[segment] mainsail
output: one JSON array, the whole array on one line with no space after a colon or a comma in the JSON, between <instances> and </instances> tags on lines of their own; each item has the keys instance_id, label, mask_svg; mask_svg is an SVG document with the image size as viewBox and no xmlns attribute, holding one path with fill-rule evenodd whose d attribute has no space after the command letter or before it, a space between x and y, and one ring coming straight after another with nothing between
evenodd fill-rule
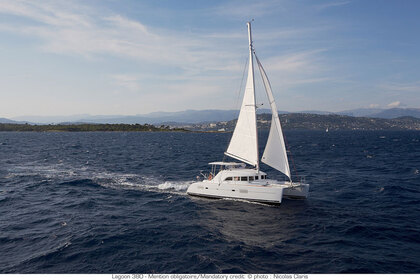
<instances>
[{"instance_id":1,"label":"mainsail","mask_svg":"<svg viewBox=\"0 0 420 280\"><path fill-rule=\"evenodd\" d=\"M279 119L277 108L274 99L270 83L262 65L257 56L255 55L256 60L261 74L264 86L266 90L272 113L272 118L270 130L267 142L261 161L285 174L291 180L290 170L288 162L287 154L282 131L281 125Z\"/></svg>"},{"instance_id":2,"label":"mainsail","mask_svg":"<svg viewBox=\"0 0 420 280\"><path fill-rule=\"evenodd\" d=\"M254 80L253 57L251 30L250 22L248 23L249 43L249 63L248 76L246 84L244 96L241 108L235 129L232 136L229 146L225 154L229 156L244 162L258 167L259 158L258 153L258 144L257 131L256 112L255 91Z\"/></svg>"}]
</instances>

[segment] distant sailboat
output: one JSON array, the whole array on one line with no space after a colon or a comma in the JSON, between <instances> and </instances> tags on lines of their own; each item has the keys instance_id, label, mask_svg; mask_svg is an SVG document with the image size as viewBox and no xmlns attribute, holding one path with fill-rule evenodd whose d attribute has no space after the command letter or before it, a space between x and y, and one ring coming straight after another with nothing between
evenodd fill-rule
<instances>
[{"instance_id":1,"label":"distant sailboat","mask_svg":"<svg viewBox=\"0 0 420 280\"><path fill-rule=\"evenodd\" d=\"M326 129L327 134L329 131L328 126Z\"/></svg>"},{"instance_id":2,"label":"distant sailboat","mask_svg":"<svg viewBox=\"0 0 420 280\"><path fill-rule=\"evenodd\" d=\"M210 173L205 180L191 184L187 190L187 194L198 196L220 198L232 198L279 204L283 197L306 198L309 190L309 185L302 182L292 182L284 139L280 122L270 83L262 65L257 57L253 48L251 30L251 22L248 22L249 50L249 61L248 76L241 108L235 129L225 155L233 158L244 163L228 162L213 162L209 163L212 167ZM254 81L254 56L260 72L271 109L272 117L269 135L261 161L281 172L288 177L289 181L268 180L266 174L261 171L259 162L255 88ZM254 167L255 168L246 168L246 163Z\"/></svg>"}]
</instances>

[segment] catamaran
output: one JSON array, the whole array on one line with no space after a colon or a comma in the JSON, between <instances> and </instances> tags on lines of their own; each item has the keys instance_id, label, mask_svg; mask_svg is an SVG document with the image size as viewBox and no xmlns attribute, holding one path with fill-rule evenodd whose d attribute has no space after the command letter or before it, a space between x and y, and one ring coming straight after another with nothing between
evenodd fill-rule
<instances>
[{"instance_id":1,"label":"catamaran","mask_svg":"<svg viewBox=\"0 0 420 280\"><path fill-rule=\"evenodd\" d=\"M294 198L307 198L310 185L302 181L298 182L292 182L285 143L277 109L268 77L254 50L251 32L251 22L248 22L249 56L248 75L243 99L238 119L225 155L242 162L211 162L211 171L208 175L204 174L205 180L191 184L187 191L188 195L216 198L229 198L276 204L280 204L283 197ZM260 164L258 146L258 134L257 127L255 86L254 75L254 57L259 69L271 109L272 114L271 125L268 138L261 161L279 171L287 177L288 181L269 180L266 173L260 170ZM247 168L246 164L252 166Z\"/></svg>"}]
</instances>

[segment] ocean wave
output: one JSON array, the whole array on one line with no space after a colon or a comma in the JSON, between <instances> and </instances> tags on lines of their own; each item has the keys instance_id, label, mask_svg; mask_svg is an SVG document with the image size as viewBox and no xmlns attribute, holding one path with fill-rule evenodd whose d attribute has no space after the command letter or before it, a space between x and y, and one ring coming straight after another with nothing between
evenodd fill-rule
<instances>
[{"instance_id":1,"label":"ocean wave","mask_svg":"<svg viewBox=\"0 0 420 280\"><path fill-rule=\"evenodd\" d=\"M307 174L306 179L315 188L307 201L284 200L280 207L236 199L213 200L186 196L186 190L201 169L208 169L207 162L217 160L230 136L226 134L93 133L0 134L7 137L11 147L0 149L0 224L4 225L0 234L0 251L4 252L0 264L0 272L29 273L111 273L117 271L127 273L145 272L256 273L295 271L306 273L334 273L356 271L382 273L418 273L420 267L418 250L419 220L419 146L412 139L420 139L418 133L386 132L337 132L326 138L315 133L287 131L289 137L298 149L293 149L299 173ZM279 173L263 166L272 179ZM377 138L386 135L380 146ZM391 142L392 138L401 138L400 142ZM369 160L365 155L374 155ZM334 142L337 148L331 149Z\"/></svg>"}]
</instances>

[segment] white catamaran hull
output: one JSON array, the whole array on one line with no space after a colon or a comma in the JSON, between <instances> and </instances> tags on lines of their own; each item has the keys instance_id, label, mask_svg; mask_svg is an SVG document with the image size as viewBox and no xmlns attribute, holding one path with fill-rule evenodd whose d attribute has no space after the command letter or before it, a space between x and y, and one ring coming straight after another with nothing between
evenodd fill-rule
<instances>
[{"instance_id":1,"label":"white catamaran hull","mask_svg":"<svg viewBox=\"0 0 420 280\"><path fill-rule=\"evenodd\" d=\"M213 183L209 181L200 182L194 183L188 188L187 193L190 195L213 198L226 198L239 199L267 203L280 204L282 200L283 196L283 191L285 187L281 186L276 186L248 185L232 184L228 183L224 184Z\"/></svg>"},{"instance_id":2,"label":"white catamaran hull","mask_svg":"<svg viewBox=\"0 0 420 280\"><path fill-rule=\"evenodd\" d=\"M302 183L292 183L292 187L289 183L280 184L260 185L255 184L251 185L247 185L227 183L220 184L209 181L200 182L194 183L188 188L187 193L190 195L213 198L229 198L246 200L267 203L280 204L283 198L298 199L306 199L309 191L309 185Z\"/></svg>"},{"instance_id":3,"label":"white catamaran hull","mask_svg":"<svg viewBox=\"0 0 420 280\"><path fill-rule=\"evenodd\" d=\"M305 199L308 197L309 189L309 184L301 183L292 183L292 184L291 188L290 186L284 189L283 193L283 197L285 198L298 199Z\"/></svg>"}]
</instances>

